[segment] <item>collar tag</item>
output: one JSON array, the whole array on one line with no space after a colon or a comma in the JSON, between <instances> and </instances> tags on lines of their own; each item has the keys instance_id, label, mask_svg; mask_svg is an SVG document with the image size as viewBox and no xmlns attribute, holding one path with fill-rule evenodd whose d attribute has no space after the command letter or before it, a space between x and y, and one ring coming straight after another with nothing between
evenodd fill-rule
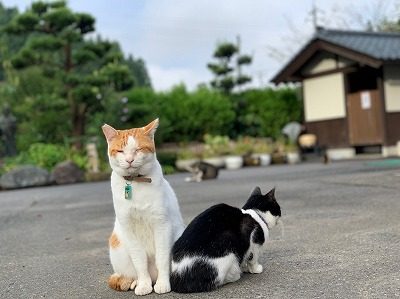
<instances>
[{"instance_id":1,"label":"collar tag","mask_svg":"<svg viewBox=\"0 0 400 299\"><path fill-rule=\"evenodd\" d=\"M127 200L131 200L132 198L132 187L131 183L126 182L125 189L125 199Z\"/></svg>"}]
</instances>

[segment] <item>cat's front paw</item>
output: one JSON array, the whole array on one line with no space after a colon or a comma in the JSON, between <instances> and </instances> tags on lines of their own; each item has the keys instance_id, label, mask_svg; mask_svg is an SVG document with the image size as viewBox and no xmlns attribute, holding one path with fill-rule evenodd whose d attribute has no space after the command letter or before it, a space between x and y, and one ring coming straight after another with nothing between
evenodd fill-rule
<instances>
[{"instance_id":1,"label":"cat's front paw","mask_svg":"<svg viewBox=\"0 0 400 299\"><path fill-rule=\"evenodd\" d=\"M161 294L170 292L171 290L170 282L168 280L166 281L161 280L157 280L156 284L154 286L154 290L157 294Z\"/></svg>"},{"instance_id":2,"label":"cat's front paw","mask_svg":"<svg viewBox=\"0 0 400 299\"><path fill-rule=\"evenodd\" d=\"M135 294L138 295L143 296L141 295L146 295L151 293L153 289L152 287L151 280L145 281L137 281L137 284L135 288Z\"/></svg>"},{"instance_id":3,"label":"cat's front paw","mask_svg":"<svg viewBox=\"0 0 400 299\"><path fill-rule=\"evenodd\" d=\"M241 271L247 273L249 272L249 267L247 263L243 263L240 267L241 267Z\"/></svg>"},{"instance_id":4,"label":"cat's front paw","mask_svg":"<svg viewBox=\"0 0 400 299\"><path fill-rule=\"evenodd\" d=\"M262 272L263 270L263 266L260 264L256 264L254 265L250 265L249 268L249 272L254 274L258 274Z\"/></svg>"}]
</instances>

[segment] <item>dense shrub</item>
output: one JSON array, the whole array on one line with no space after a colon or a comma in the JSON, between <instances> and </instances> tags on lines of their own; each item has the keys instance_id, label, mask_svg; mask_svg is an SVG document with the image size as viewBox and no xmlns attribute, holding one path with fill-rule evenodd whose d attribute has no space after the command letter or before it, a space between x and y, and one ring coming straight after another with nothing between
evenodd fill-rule
<instances>
[{"instance_id":1,"label":"dense shrub","mask_svg":"<svg viewBox=\"0 0 400 299\"><path fill-rule=\"evenodd\" d=\"M190 93L182 84L166 92L156 92L147 88L134 88L126 94L110 93L104 95L104 111L93 111L87 125L87 136L81 140L85 142L89 141L97 143L100 160L106 166L107 158L106 152L107 146L101 128L104 123L108 123L118 129L141 127L157 117L160 117L160 126L156 135L156 141L157 145L167 142L203 141L204 135L225 135L235 139L240 136L270 137L277 139L281 134L281 130L285 124L291 121L301 121L302 115L302 103L299 99L296 89L272 89L250 90L237 95L227 96L205 87L200 87ZM37 95L31 98L21 91L14 95L14 112L18 120L18 131L17 136L19 152L25 152L6 165L11 165L17 161L25 161L49 168L62 158L74 160L80 167L85 168L86 162L85 154L72 152L63 144L68 143L70 128L66 121L70 116L63 105L63 100L54 95L51 90L38 87L43 82L37 77ZM45 145L35 148L38 142ZM25 72L30 75L30 70ZM58 144L54 146L49 143Z\"/></svg>"},{"instance_id":2,"label":"dense shrub","mask_svg":"<svg viewBox=\"0 0 400 299\"><path fill-rule=\"evenodd\" d=\"M66 152L65 148L59 145L53 144L35 143L30 146L28 152L28 156L32 162L36 165L50 170L53 167L58 163L66 159Z\"/></svg>"},{"instance_id":3,"label":"dense shrub","mask_svg":"<svg viewBox=\"0 0 400 299\"><path fill-rule=\"evenodd\" d=\"M85 154L61 145L53 144L35 143L31 144L28 150L20 153L14 157L5 159L3 168L1 172L6 172L20 165L26 164L30 164L34 165L50 170L57 164L61 162L66 160L70 160L77 164L80 168L85 169L87 164L87 158Z\"/></svg>"},{"instance_id":4,"label":"dense shrub","mask_svg":"<svg viewBox=\"0 0 400 299\"><path fill-rule=\"evenodd\" d=\"M226 96L202 86L189 93L182 84L166 92L156 92L150 89L133 89L126 96L126 100L118 100L108 101L106 112L94 117L96 124L88 132L97 133L102 141L100 126L106 122L117 128L123 128L141 127L157 117L160 117L160 126L156 135L157 144L168 142L202 141L206 134L217 135L227 135L234 138L241 136L271 137L278 138L284 125L291 121L301 121L302 115L302 103L299 98L296 89L270 89L250 90L237 95Z\"/></svg>"},{"instance_id":5,"label":"dense shrub","mask_svg":"<svg viewBox=\"0 0 400 299\"><path fill-rule=\"evenodd\" d=\"M235 107L238 116L235 123L235 129L234 134L239 135L259 136L277 138L281 135L281 131L285 124L292 121L296 121L301 122L302 118L302 103L297 93L296 89L287 88L281 89L269 89L251 90L235 97Z\"/></svg>"},{"instance_id":6,"label":"dense shrub","mask_svg":"<svg viewBox=\"0 0 400 299\"><path fill-rule=\"evenodd\" d=\"M205 134L228 134L231 130L234 117L233 107L229 99L217 92L201 87L193 92L188 92L184 86L180 85L167 92L157 93L150 90L140 89L133 90L127 95L128 101L126 106L128 113L128 117L125 126L130 127L142 126L158 116L160 118L161 124L156 136L159 142L167 141L172 142L197 140L201 140Z\"/></svg>"}]
</instances>

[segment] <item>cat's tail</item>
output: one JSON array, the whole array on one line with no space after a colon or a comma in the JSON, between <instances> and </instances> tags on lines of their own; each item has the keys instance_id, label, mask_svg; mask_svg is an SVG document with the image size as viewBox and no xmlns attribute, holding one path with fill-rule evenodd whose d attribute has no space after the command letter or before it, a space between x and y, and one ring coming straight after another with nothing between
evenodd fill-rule
<instances>
[{"instance_id":1,"label":"cat's tail","mask_svg":"<svg viewBox=\"0 0 400 299\"><path fill-rule=\"evenodd\" d=\"M206 261L202 259L198 259L191 264L187 266L182 269L178 269L174 271L172 271L170 279L171 287L172 291L179 293L192 293L207 292L215 290L217 287L217 281L218 273L216 268L212 265Z\"/></svg>"}]
</instances>

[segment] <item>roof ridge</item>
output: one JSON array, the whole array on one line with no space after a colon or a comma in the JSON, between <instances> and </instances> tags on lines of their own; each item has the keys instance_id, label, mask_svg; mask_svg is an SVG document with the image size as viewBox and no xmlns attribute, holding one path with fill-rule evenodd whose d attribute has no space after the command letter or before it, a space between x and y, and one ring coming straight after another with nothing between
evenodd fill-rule
<instances>
[{"instance_id":1,"label":"roof ridge","mask_svg":"<svg viewBox=\"0 0 400 299\"><path fill-rule=\"evenodd\" d=\"M319 27L315 33L314 37L322 37L325 35L322 33L338 33L347 34L360 35L381 36L399 36L400 38L400 32L392 32L372 31L351 30L337 29L333 29L329 28Z\"/></svg>"}]
</instances>

